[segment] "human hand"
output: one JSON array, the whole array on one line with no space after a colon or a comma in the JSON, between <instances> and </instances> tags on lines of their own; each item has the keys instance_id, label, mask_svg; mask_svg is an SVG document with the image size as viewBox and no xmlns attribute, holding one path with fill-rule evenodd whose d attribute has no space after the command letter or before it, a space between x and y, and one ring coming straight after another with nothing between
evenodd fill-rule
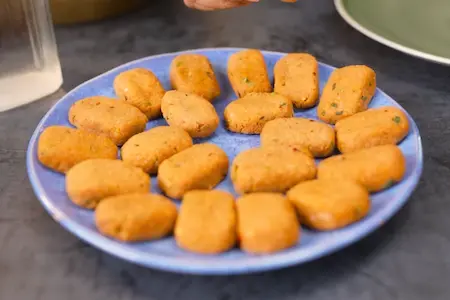
<instances>
[{"instance_id":1,"label":"human hand","mask_svg":"<svg viewBox=\"0 0 450 300\"><path fill-rule=\"evenodd\" d=\"M184 0L185 5L190 8L206 11L225 9L233 8L248 5L252 3L255 3L260 1L258 0Z\"/></svg>"}]
</instances>

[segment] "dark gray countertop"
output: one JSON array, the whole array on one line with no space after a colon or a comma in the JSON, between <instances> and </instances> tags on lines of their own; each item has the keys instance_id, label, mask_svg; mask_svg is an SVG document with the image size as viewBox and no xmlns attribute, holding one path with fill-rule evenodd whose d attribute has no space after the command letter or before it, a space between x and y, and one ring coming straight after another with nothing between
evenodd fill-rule
<instances>
[{"instance_id":1,"label":"dark gray countertop","mask_svg":"<svg viewBox=\"0 0 450 300\"><path fill-rule=\"evenodd\" d=\"M26 175L25 152L28 140L39 120L64 91L41 101L0 115L0 300L95 300L99 299L200 300L268 299L287 300L299 299L318 300L388 300L395 299L416 300L429 299L444 300L450 297L450 123L450 68L425 62L391 50L366 38L346 25L334 11L331 0L304 0L295 5L285 5L276 0L266 0L254 7L215 13L200 13L184 9L180 0L165 0L153 5L146 11L101 23L61 28L56 30L65 81L63 88L67 91L88 79L127 61L149 55L191 48L232 46L284 51L308 51L322 61L337 66L349 64L370 64L377 72L379 86L405 107L415 119L421 131L425 154L425 169L420 184L410 201L390 222L364 240L338 253L308 264L274 272L236 277L206 277L171 274L142 268L116 259L86 245L64 230L48 216L34 195Z\"/></svg>"}]
</instances>

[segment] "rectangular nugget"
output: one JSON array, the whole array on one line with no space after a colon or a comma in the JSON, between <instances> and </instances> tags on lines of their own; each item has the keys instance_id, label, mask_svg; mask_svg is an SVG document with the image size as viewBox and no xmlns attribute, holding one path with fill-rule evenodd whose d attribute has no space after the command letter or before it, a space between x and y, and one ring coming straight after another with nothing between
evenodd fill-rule
<instances>
[{"instance_id":1,"label":"rectangular nugget","mask_svg":"<svg viewBox=\"0 0 450 300\"><path fill-rule=\"evenodd\" d=\"M181 91L169 91L164 95L161 108L163 116L169 125L181 128L190 134L191 137L202 138L212 135L219 125L219 117L214 107L210 102L196 94L179 92Z\"/></svg>"},{"instance_id":2,"label":"rectangular nugget","mask_svg":"<svg viewBox=\"0 0 450 300\"><path fill-rule=\"evenodd\" d=\"M161 83L154 73L149 70L142 68L135 68L121 73L115 78L113 84L116 95L122 100L136 107L146 115L148 119L154 119L160 117L161 113L161 100L165 93L165 91Z\"/></svg>"},{"instance_id":3,"label":"rectangular nugget","mask_svg":"<svg viewBox=\"0 0 450 300\"><path fill-rule=\"evenodd\" d=\"M397 144L407 136L409 131L409 122L407 117L401 109L394 107L387 106L383 107L375 108L357 114L337 122L335 127L336 133L337 147L341 153L347 153L361 149L368 148L380 145L393 144Z\"/></svg>"},{"instance_id":4,"label":"rectangular nugget","mask_svg":"<svg viewBox=\"0 0 450 300\"><path fill-rule=\"evenodd\" d=\"M326 231L341 228L358 221L363 218L369 213L371 205L368 191L361 185L355 181L343 178L344 179L319 179L303 182L295 186L287 193L287 197L296 207L301 223L313 229Z\"/></svg>"},{"instance_id":5,"label":"rectangular nugget","mask_svg":"<svg viewBox=\"0 0 450 300\"><path fill-rule=\"evenodd\" d=\"M238 97L243 97L248 94L254 92L272 92L272 87L269 78L265 61L261 51L253 49L238 51L229 57L227 69L228 76L231 86Z\"/></svg>"},{"instance_id":6,"label":"rectangular nugget","mask_svg":"<svg viewBox=\"0 0 450 300\"><path fill-rule=\"evenodd\" d=\"M39 137L38 146L38 151L37 155L40 162L45 166L55 171L64 173L77 164L88 159L100 158L113 159L117 157L118 148L110 139L104 136L95 134L84 130L60 126L50 126L45 129Z\"/></svg>"},{"instance_id":7,"label":"rectangular nugget","mask_svg":"<svg viewBox=\"0 0 450 300\"><path fill-rule=\"evenodd\" d=\"M256 254L266 254L276 252L294 246L299 241L300 233L300 228L294 208L290 202L281 194L273 193L256 193L243 196L237 200L238 226L238 234L240 242L240 246L243 251Z\"/></svg>"},{"instance_id":8,"label":"rectangular nugget","mask_svg":"<svg viewBox=\"0 0 450 300\"><path fill-rule=\"evenodd\" d=\"M213 68L209 60L206 56L198 54L188 53L179 55L173 60L170 66L170 80L173 88L181 92L192 93L211 101L220 95L220 87Z\"/></svg>"},{"instance_id":9,"label":"rectangular nugget","mask_svg":"<svg viewBox=\"0 0 450 300\"><path fill-rule=\"evenodd\" d=\"M366 110L376 91L376 73L370 68L363 65L355 65L353 66L347 66L333 71L324 88L317 110L318 117L323 121L334 125L337 121Z\"/></svg>"},{"instance_id":10,"label":"rectangular nugget","mask_svg":"<svg viewBox=\"0 0 450 300\"><path fill-rule=\"evenodd\" d=\"M395 145L382 145L345 154L334 156L324 160L318 165L318 178L333 179L346 178L357 181L364 186L371 192L376 192L388 188L397 182L401 181L406 171L406 161L404 156L400 149Z\"/></svg>"},{"instance_id":11,"label":"rectangular nugget","mask_svg":"<svg viewBox=\"0 0 450 300\"><path fill-rule=\"evenodd\" d=\"M143 131L148 120L145 114L141 112L138 108L121 100L117 100L102 96L95 96L86 98L78 101L73 104L69 111L69 120L71 124L77 127L91 132L109 137L116 145L122 145L132 136Z\"/></svg>"},{"instance_id":12,"label":"rectangular nugget","mask_svg":"<svg viewBox=\"0 0 450 300\"><path fill-rule=\"evenodd\" d=\"M123 242L138 242L154 240L162 238L170 234L173 230L177 217L177 208L170 200L161 195L144 193L131 193L105 198L97 207L95 211L95 224L100 233L107 236Z\"/></svg>"},{"instance_id":13,"label":"rectangular nugget","mask_svg":"<svg viewBox=\"0 0 450 300\"><path fill-rule=\"evenodd\" d=\"M245 96L232 102L227 105L224 111L224 117L227 129L233 132L247 134L259 134L266 123L276 118L293 117L293 106L291 101L284 96L273 93L250 93Z\"/></svg>"},{"instance_id":14,"label":"rectangular nugget","mask_svg":"<svg viewBox=\"0 0 450 300\"><path fill-rule=\"evenodd\" d=\"M209 191L205 190L197 190L188 192L184 195L175 229L175 238L178 245L182 248L193 252L205 254L214 254L224 252L228 250L234 246L236 242L236 225L237 219L236 215L234 198L230 193L222 191L216 190Z\"/></svg>"},{"instance_id":15,"label":"rectangular nugget","mask_svg":"<svg viewBox=\"0 0 450 300\"><path fill-rule=\"evenodd\" d=\"M260 136L261 140L261 144L263 147L276 146L284 146L298 150L305 148L315 157L325 157L331 155L335 148L335 132L333 127L324 123L310 119L302 118L280 118L268 122L264 126Z\"/></svg>"},{"instance_id":16,"label":"rectangular nugget","mask_svg":"<svg viewBox=\"0 0 450 300\"><path fill-rule=\"evenodd\" d=\"M188 191L196 189L212 189L225 178L228 172L228 158L225 152L219 147L213 144L207 143L202 144L197 144L176 154L162 162L158 171L158 182L159 186L164 193L172 198L179 199Z\"/></svg>"},{"instance_id":17,"label":"rectangular nugget","mask_svg":"<svg viewBox=\"0 0 450 300\"><path fill-rule=\"evenodd\" d=\"M312 107L316 104L319 94L319 86L318 63L315 57L306 53L290 53L282 58L275 64L274 71L274 81L275 79L274 91L279 94L285 96L292 101L295 107L304 109Z\"/></svg>"},{"instance_id":18,"label":"rectangular nugget","mask_svg":"<svg viewBox=\"0 0 450 300\"><path fill-rule=\"evenodd\" d=\"M265 192L283 192L302 181L313 179L316 174L316 169L314 159L301 152L295 152L287 147L270 147L266 148L253 148L242 152L237 155L233 162L231 170L231 178L235 189L238 193Z\"/></svg>"},{"instance_id":19,"label":"rectangular nugget","mask_svg":"<svg viewBox=\"0 0 450 300\"><path fill-rule=\"evenodd\" d=\"M189 134L181 128L169 126L158 126L132 137L121 147L121 157L123 161L143 169L147 173L156 174L159 166L164 160L179 152L193 146L193 141Z\"/></svg>"},{"instance_id":20,"label":"rectangular nugget","mask_svg":"<svg viewBox=\"0 0 450 300\"><path fill-rule=\"evenodd\" d=\"M67 172L66 177L66 190L70 200L78 206L90 209L94 208L105 198L122 194L135 193L145 193L149 191L151 186L150 176L141 169L119 160L103 159L91 159L82 162L76 165Z\"/></svg>"}]
</instances>

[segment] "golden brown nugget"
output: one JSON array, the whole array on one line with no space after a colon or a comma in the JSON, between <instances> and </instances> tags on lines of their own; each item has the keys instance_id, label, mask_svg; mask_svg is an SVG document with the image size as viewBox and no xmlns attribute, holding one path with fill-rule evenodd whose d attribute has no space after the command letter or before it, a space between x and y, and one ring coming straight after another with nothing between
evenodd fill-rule
<instances>
[{"instance_id":1,"label":"golden brown nugget","mask_svg":"<svg viewBox=\"0 0 450 300\"><path fill-rule=\"evenodd\" d=\"M40 162L45 166L55 171L64 173L77 164L85 160L97 158L114 159L117 157L118 148L109 138L91 133L87 131L61 126L51 126L44 129L39 138L37 155Z\"/></svg>"},{"instance_id":2,"label":"golden brown nugget","mask_svg":"<svg viewBox=\"0 0 450 300\"><path fill-rule=\"evenodd\" d=\"M219 147L213 144L207 143L195 145L174 155L161 163L158 172L158 182L159 186L164 193L172 198L179 199L188 191L198 189L212 189L225 178L228 172L228 158L225 152Z\"/></svg>"},{"instance_id":3,"label":"golden brown nugget","mask_svg":"<svg viewBox=\"0 0 450 300\"><path fill-rule=\"evenodd\" d=\"M318 179L347 178L358 182L368 189L369 192L376 192L385 189L402 180L406 170L406 163L404 155L398 147L394 145L382 145L345 154L334 156L324 160L318 166Z\"/></svg>"},{"instance_id":4,"label":"golden brown nugget","mask_svg":"<svg viewBox=\"0 0 450 300\"><path fill-rule=\"evenodd\" d=\"M176 91L169 91L164 95L162 102L162 112L165 119L169 125L179 127L188 132L191 137L200 138L207 137L213 134L219 124L219 118L213 105L203 98L197 95Z\"/></svg>"},{"instance_id":5,"label":"golden brown nugget","mask_svg":"<svg viewBox=\"0 0 450 300\"><path fill-rule=\"evenodd\" d=\"M238 97L243 97L252 92L272 92L272 87L268 75L266 64L262 54L259 50L251 49L236 52L229 57L227 69L228 77L231 85L235 93Z\"/></svg>"},{"instance_id":6,"label":"golden brown nugget","mask_svg":"<svg viewBox=\"0 0 450 300\"><path fill-rule=\"evenodd\" d=\"M177 210L175 205L168 199L160 195L152 194L148 194L134 193L110 197L105 199L98 205L95 211L95 224L99 231L104 235L125 242L136 242L159 239L166 236L172 232L177 218Z\"/></svg>"},{"instance_id":7,"label":"golden brown nugget","mask_svg":"<svg viewBox=\"0 0 450 300\"><path fill-rule=\"evenodd\" d=\"M283 95L292 101L295 107L300 108L309 108L314 106L318 100L319 92L319 86L318 63L315 57L306 53L291 53L280 59L274 66L274 91L279 94Z\"/></svg>"},{"instance_id":8,"label":"golden brown nugget","mask_svg":"<svg viewBox=\"0 0 450 300\"><path fill-rule=\"evenodd\" d=\"M206 56L198 54L181 54L173 60L170 66L170 79L173 88L181 92L196 94L205 99L211 101L220 95L220 87L212 66L210 62Z\"/></svg>"},{"instance_id":9,"label":"golden brown nugget","mask_svg":"<svg viewBox=\"0 0 450 300\"><path fill-rule=\"evenodd\" d=\"M243 196L237 200L238 228L238 235L241 249L247 252L257 254L266 254L276 252L294 246L299 241L300 233L300 226L293 206L283 195L275 193L256 193Z\"/></svg>"},{"instance_id":10,"label":"golden brown nugget","mask_svg":"<svg viewBox=\"0 0 450 300\"><path fill-rule=\"evenodd\" d=\"M234 246L236 242L236 225L237 219L235 209L234 197L229 193L217 190L207 191L196 190L186 193L183 198L175 228L175 238L178 245L185 250L203 254L214 254L224 252L228 250Z\"/></svg>"},{"instance_id":11,"label":"golden brown nugget","mask_svg":"<svg viewBox=\"0 0 450 300\"><path fill-rule=\"evenodd\" d=\"M316 168L314 159L300 152L294 152L285 147L271 148L266 148L253 148L242 152L237 155L232 164L231 173L231 178L236 192L241 194L255 192L284 192L300 182L315 178L316 174Z\"/></svg>"},{"instance_id":12,"label":"golden brown nugget","mask_svg":"<svg viewBox=\"0 0 450 300\"><path fill-rule=\"evenodd\" d=\"M327 124L310 119L302 118L279 118L266 123L260 135L262 147L274 146L286 146L295 149L307 148L314 157L326 157L332 154L335 148L335 129Z\"/></svg>"},{"instance_id":13,"label":"golden brown nugget","mask_svg":"<svg viewBox=\"0 0 450 300\"><path fill-rule=\"evenodd\" d=\"M409 122L407 116L401 109L395 107L385 106L384 107L374 108L347 118L337 122L335 127L336 133L337 147L341 153L347 153L358 150L372 147L380 145L392 144L396 144L403 140L409 133Z\"/></svg>"},{"instance_id":14,"label":"golden brown nugget","mask_svg":"<svg viewBox=\"0 0 450 300\"><path fill-rule=\"evenodd\" d=\"M262 148L267 149L272 149L273 151L277 151L281 148L285 148L291 151L292 152L301 153L309 157L310 158L314 158L314 157L311 153L307 147L294 146L290 146L280 145L272 144L274 145L267 145Z\"/></svg>"},{"instance_id":15,"label":"golden brown nugget","mask_svg":"<svg viewBox=\"0 0 450 300\"><path fill-rule=\"evenodd\" d=\"M359 112L366 110L376 90L376 73L370 68L363 65L356 65L354 66L347 66L333 71L324 88L317 110L318 117L323 121L334 125L337 121L353 115Z\"/></svg>"},{"instance_id":16,"label":"golden brown nugget","mask_svg":"<svg viewBox=\"0 0 450 300\"><path fill-rule=\"evenodd\" d=\"M301 222L311 228L318 230L332 230L344 227L363 218L368 214L371 205L368 191L361 185L355 181L343 179L318 179L310 181L303 182L292 188L287 194L287 198L296 206Z\"/></svg>"},{"instance_id":17,"label":"golden brown nugget","mask_svg":"<svg viewBox=\"0 0 450 300\"><path fill-rule=\"evenodd\" d=\"M114 90L118 97L128 103L136 107L147 116L148 119L155 119L161 115L161 100L165 93L164 89L158 78L149 70L142 68L136 68L121 73L114 79Z\"/></svg>"},{"instance_id":18,"label":"golden brown nugget","mask_svg":"<svg viewBox=\"0 0 450 300\"><path fill-rule=\"evenodd\" d=\"M151 184L149 175L145 173L139 168L130 165L119 160L99 159L90 159L76 165L67 172L66 177L66 190L70 200L78 206L90 209L94 208L105 198L122 194L133 193L145 193L149 191Z\"/></svg>"},{"instance_id":19,"label":"golden brown nugget","mask_svg":"<svg viewBox=\"0 0 450 300\"><path fill-rule=\"evenodd\" d=\"M143 169L145 173L156 174L159 166L164 160L179 152L193 146L193 140L187 132L180 128L169 126L159 126L142 133L136 135L132 137L125 143L121 149L121 156L123 161L135 166Z\"/></svg>"},{"instance_id":20,"label":"golden brown nugget","mask_svg":"<svg viewBox=\"0 0 450 300\"><path fill-rule=\"evenodd\" d=\"M259 134L266 123L277 118L289 117L293 117L293 106L291 101L284 96L271 93L251 93L228 104L224 111L224 115L226 126L229 131L246 134Z\"/></svg>"},{"instance_id":21,"label":"golden brown nugget","mask_svg":"<svg viewBox=\"0 0 450 300\"><path fill-rule=\"evenodd\" d=\"M76 102L72 105L69 111L69 119L70 123L78 128L109 137L117 145L123 145L131 136L144 131L147 121L147 117L137 108L125 102L102 96L96 96L83 99Z\"/></svg>"}]
</instances>

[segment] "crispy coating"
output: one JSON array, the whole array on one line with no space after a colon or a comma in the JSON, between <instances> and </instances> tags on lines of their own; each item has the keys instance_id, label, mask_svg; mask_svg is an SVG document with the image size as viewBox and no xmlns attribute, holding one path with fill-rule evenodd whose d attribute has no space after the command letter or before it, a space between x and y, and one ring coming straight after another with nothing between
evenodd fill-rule
<instances>
[{"instance_id":1,"label":"crispy coating","mask_svg":"<svg viewBox=\"0 0 450 300\"><path fill-rule=\"evenodd\" d=\"M175 229L175 238L178 245L185 250L203 254L215 254L227 251L235 245L236 241L236 224L237 220L234 199L230 193L217 190L208 191L202 190L189 191L184 195L181 206Z\"/></svg>"},{"instance_id":2,"label":"crispy coating","mask_svg":"<svg viewBox=\"0 0 450 300\"><path fill-rule=\"evenodd\" d=\"M313 179L316 175L316 168L314 160L303 153L299 152L292 152L288 147L268 148L253 148L242 152L237 155L232 164L231 173L231 178L235 189L238 193L265 192L285 192L292 187L302 181Z\"/></svg>"},{"instance_id":3,"label":"crispy coating","mask_svg":"<svg viewBox=\"0 0 450 300\"><path fill-rule=\"evenodd\" d=\"M176 154L162 162L158 171L158 184L162 191L171 198L180 199L187 191L198 189L212 189L225 178L228 172L228 158L225 152L219 147L214 144L206 143L202 144L197 144Z\"/></svg>"},{"instance_id":4,"label":"crispy coating","mask_svg":"<svg viewBox=\"0 0 450 300\"><path fill-rule=\"evenodd\" d=\"M165 119L169 125L182 128L189 133L191 137L202 138L212 135L219 125L219 118L213 105L202 97L194 94L190 94L178 91L168 91L163 98L162 103L162 112Z\"/></svg>"},{"instance_id":5,"label":"crispy coating","mask_svg":"<svg viewBox=\"0 0 450 300\"><path fill-rule=\"evenodd\" d=\"M228 104L224 111L224 115L226 126L232 132L247 134L259 134L266 123L277 118L289 117L293 117L293 106L291 101L284 96L273 93L251 93Z\"/></svg>"},{"instance_id":6,"label":"crispy coating","mask_svg":"<svg viewBox=\"0 0 450 300\"><path fill-rule=\"evenodd\" d=\"M136 68L121 73L114 79L114 89L117 96L126 102L136 107L147 116L149 120L157 118L161 115L161 100L165 93L165 91L161 83L154 73L149 70L142 68Z\"/></svg>"},{"instance_id":7,"label":"crispy coating","mask_svg":"<svg viewBox=\"0 0 450 300\"><path fill-rule=\"evenodd\" d=\"M96 96L83 99L76 102L72 105L69 111L69 120L71 124L78 128L109 137L117 145L123 145L131 136L144 131L147 121L147 117L137 108L123 101L117 100L102 96Z\"/></svg>"},{"instance_id":8,"label":"crispy coating","mask_svg":"<svg viewBox=\"0 0 450 300\"><path fill-rule=\"evenodd\" d=\"M181 128L169 126L159 126L139 134L132 137L125 143L121 149L121 154L122 160L130 164L143 169L145 173L156 174L159 166L165 159L192 146L193 142L189 134Z\"/></svg>"},{"instance_id":9,"label":"crispy coating","mask_svg":"<svg viewBox=\"0 0 450 300\"><path fill-rule=\"evenodd\" d=\"M237 200L238 226L238 234L240 242L240 246L243 251L255 254L267 254L283 250L291 247L298 243L300 235L300 226L293 206L283 195L274 193L255 193L243 196Z\"/></svg>"},{"instance_id":10,"label":"crispy coating","mask_svg":"<svg viewBox=\"0 0 450 300\"><path fill-rule=\"evenodd\" d=\"M284 96L291 100L295 107L304 109L313 107L317 102L319 94L319 86L318 63L315 57L306 53L290 53L283 57L275 64L274 71L274 77L275 81L274 88L275 92Z\"/></svg>"},{"instance_id":11,"label":"crispy coating","mask_svg":"<svg viewBox=\"0 0 450 300\"><path fill-rule=\"evenodd\" d=\"M279 118L266 123L260 135L262 147L274 146L286 146L295 149L300 149L307 148L314 157L326 157L332 154L335 148L335 129L327 124L310 119L302 118Z\"/></svg>"},{"instance_id":12,"label":"crispy coating","mask_svg":"<svg viewBox=\"0 0 450 300\"><path fill-rule=\"evenodd\" d=\"M238 97L243 97L250 93L257 92L261 93L266 92L268 93L272 91L272 87L269 78L265 61L261 51L253 49L246 49L232 54L229 58L227 68L228 77L231 85L235 93Z\"/></svg>"},{"instance_id":13,"label":"crispy coating","mask_svg":"<svg viewBox=\"0 0 450 300\"><path fill-rule=\"evenodd\" d=\"M80 163L69 170L66 175L66 191L71 201L77 205L89 209L93 209L105 198L122 194L133 193L145 193L149 191L151 186L150 177L139 168L130 165L119 160L99 159L91 159Z\"/></svg>"},{"instance_id":14,"label":"crispy coating","mask_svg":"<svg viewBox=\"0 0 450 300\"><path fill-rule=\"evenodd\" d=\"M337 121L366 110L376 91L376 73L370 68L363 65L355 65L353 66L347 66L333 71L324 88L317 110L318 117L323 121L334 125Z\"/></svg>"},{"instance_id":15,"label":"crispy coating","mask_svg":"<svg viewBox=\"0 0 450 300\"><path fill-rule=\"evenodd\" d=\"M45 166L55 171L64 173L77 164L85 160L97 158L116 159L118 150L117 147L109 138L89 132L84 130L71 128L63 126L51 126L44 129L39 138L37 155L40 162Z\"/></svg>"},{"instance_id":16,"label":"crispy coating","mask_svg":"<svg viewBox=\"0 0 450 300\"><path fill-rule=\"evenodd\" d=\"M110 197L101 202L95 210L95 223L97 228L103 235L125 242L138 242L158 239L169 235L173 230L177 216L177 210L175 205L168 199L160 195L154 194L150 194L135 193Z\"/></svg>"},{"instance_id":17,"label":"crispy coating","mask_svg":"<svg viewBox=\"0 0 450 300\"><path fill-rule=\"evenodd\" d=\"M206 56L198 54L181 54L173 60L170 66L170 78L173 89L180 91L180 92L191 93L195 94L209 101L211 101L221 94L220 87L213 68L210 62Z\"/></svg>"},{"instance_id":18,"label":"crispy coating","mask_svg":"<svg viewBox=\"0 0 450 300\"><path fill-rule=\"evenodd\" d=\"M341 153L347 153L361 149L368 148L380 145L392 144L396 144L403 140L409 133L409 122L407 116L401 109L395 107L385 106L384 107L374 108L354 115L338 122L335 127L336 133L337 147Z\"/></svg>"},{"instance_id":19,"label":"crispy coating","mask_svg":"<svg viewBox=\"0 0 450 300\"><path fill-rule=\"evenodd\" d=\"M400 149L394 145L383 145L356 151L351 153L334 156L324 160L318 166L318 179L347 178L358 182L367 188L369 192L376 192L385 189L402 180L406 170L406 161L404 156Z\"/></svg>"},{"instance_id":20,"label":"crispy coating","mask_svg":"<svg viewBox=\"0 0 450 300\"><path fill-rule=\"evenodd\" d=\"M303 182L295 186L287 193L287 197L295 206L299 215L301 223L313 229L326 231L341 228L358 221L365 217L368 213L371 205L368 191L361 185L355 181L346 179L337 179L319 179Z\"/></svg>"}]
</instances>

